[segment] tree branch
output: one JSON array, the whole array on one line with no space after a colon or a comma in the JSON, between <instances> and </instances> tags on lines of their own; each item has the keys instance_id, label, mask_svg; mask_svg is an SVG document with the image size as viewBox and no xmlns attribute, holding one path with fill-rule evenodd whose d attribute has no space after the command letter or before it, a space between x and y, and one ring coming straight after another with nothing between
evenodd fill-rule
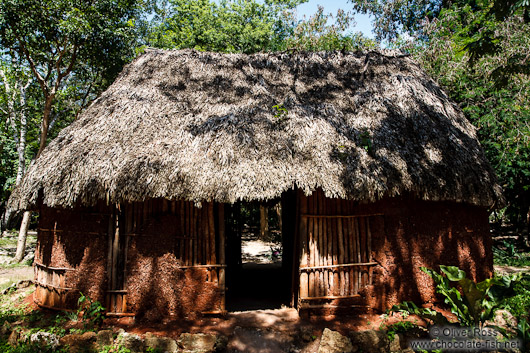
<instances>
[{"instance_id":1,"label":"tree branch","mask_svg":"<svg viewBox=\"0 0 530 353\"><path fill-rule=\"evenodd\" d=\"M45 80L38 71L35 63L31 57L29 52L26 47L24 42L16 33L15 36L16 38L20 44L20 49L28 61L30 65L30 67L37 80L41 86L45 95L49 95L49 89L46 81Z\"/></svg>"}]
</instances>

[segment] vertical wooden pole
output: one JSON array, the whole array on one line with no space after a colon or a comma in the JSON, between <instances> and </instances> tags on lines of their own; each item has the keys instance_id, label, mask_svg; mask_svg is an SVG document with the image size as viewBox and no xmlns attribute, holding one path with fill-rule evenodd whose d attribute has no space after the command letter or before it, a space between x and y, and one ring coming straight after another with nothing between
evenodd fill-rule
<instances>
[{"instance_id":1,"label":"vertical wooden pole","mask_svg":"<svg viewBox=\"0 0 530 353\"><path fill-rule=\"evenodd\" d=\"M215 224L214 203L210 202L208 205L209 235L210 233L210 264L217 264L216 253L216 247ZM211 272L212 272L212 280L214 283L218 283L218 277L217 273L218 269L214 268Z\"/></svg>"},{"instance_id":2,"label":"vertical wooden pole","mask_svg":"<svg viewBox=\"0 0 530 353\"><path fill-rule=\"evenodd\" d=\"M361 262L367 262L366 259L366 218L364 217L360 217L359 220L359 233L361 241ZM366 286L366 282L367 278L366 273L366 269L363 267L361 267L361 284L363 287Z\"/></svg>"},{"instance_id":3,"label":"vertical wooden pole","mask_svg":"<svg viewBox=\"0 0 530 353\"><path fill-rule=\"evenodd\" d=\"M191 201L189 204L191 217L191 232L193 240L193 265L196 265L200 263L199 257L200 251L199 247L200 243L200 238L198 234L198 224L197 220L198 216L198 210Z\"/></svg>"},{"instance_id":4,"label":"vertical wooden pole","mask_svg":"<svg viewBox=\"0 0 530 353\"><path fill-rule=\"evenodd\" d=\"M356 224L356 237L357 257L357 262L361 263L362 261L362 251L360 239L361 235L361 228L360 224L361 222L361 218L355 218ZM359 291L362 285L361 280L361 272L358 268L356 277L357 281L358 289Z\"/></svg>"},{"instance_id":5,"label":"vertical wooden pole","mask_svg":"<svg viewBox=\"0 0 530 353\"><path fill-rule=\"evenodd\" d=\"M324 219L320 218L315 218L317 221L316 228L315 232L317 236L316 248L317 248L315 255L317 258L315 264L319 266L323 266L324 264L323 257L324 259L325 254L323 250L323 233L325 232L324 223ZM324 279L325 269L319 269L316 274L316 279L318 283L318 296L325 296L325 291L326 289L324 285L325 283ZM324 201L323 197L315 197L316 202L314 208L314 213L320 213L324 206Z\"/></svg>"},{"instance_id":6,"label":"vertical wooden pole","mask_svg":"<svg viewBox=\"0 0 530 353\"><path fill-rule=\"evenodd\" d=\"M339 244L338 225L337 218L335 218L333 224L333 264L336 265L340 264L339 259L339 251L340 253ZM336 268L333 273L334 281L334 295L340 295L340 289L341 283L339 274L341 269L340 268ZM337 208L338 204L337 204L336 200L330 200L331 207L330 214L337 215Z\"/></svg>"},{"instance_id":7,"label":"vertical wooden pole","mask_svg":"<svg viewBox=\"0 0 530 353\"><path fill-rule=\"evenodd\" d=\"M322 256L322 263L324 266L331 265L328 262L329 255L328 240L328 225L331 220L323 218L321 221L322 222L321 227L322 249L321 258ZM323 295L326 296L330 295L329 273L329 269L323 269L322 273L323 275L324 292ZM319 211L320 215L324 210L328 209L327 200L323 199L321 202L321 207Z\"/></svg>"},{"instance_id":8,"label":"vertical wooden pole","mask_svg":"<svg viewBox=\"0 0 530 353\"><path fill-rule=\"evenodd\" d=\"M314 242L314 231L315 227L314 226L316 219L311 216L308 220L308 252L309 256L308 263L311 267L315 266L315 262L314 251L315 247ZM309 270L309 288L308 290L310 298L315 296L315 274L314 270ZM308 197L308 204L307 213L311 214L315 213L314 207L315 193L314 193Z\"/></svg>"},{"instance_id":9,"label":"vertical wooden pole","mask_svg":"<svg viewBox=\"0 0 530 353\"><path fill-rule=\"evenodd\" d=\"M308 217L305 216L308 212L308 198L299 190L297 196L299 200L300 204L300 212L302 216L300 218L300 250L301 248L300 257L300 267L303 268L308 266ZM304 271L300 273L300 297L308 297L308 272Z\"/></svg>"},{"instance_id":10,"label":"vertical wooden pole","mask_svg":"<svg viewBox=\"0 0 530 353\"><path fill-rule=\"evenodd\" d=\"M370 226L369 217L366 218L367 238L367 262L371 262L372 258L372 254L371 233ZM368 284L372 284L373 267L371 265L368 270L369 271L368 276Z\"/></svg>"},{"instance_id":11,"label":"vertical wooden pole","mask_svg":"<svg viewBox=\"0 0 530 353\"><path fill-rule=\"evenodd\" d=\"M349 245L348 247L349 253L349 257L348 261L354 263L352 262L356 262L354 254L355 254L354 233L354 218L350 218L348 221L348 241ZM349 274L349 281L350 295L354 295L358 293L356 293L355 284L354 269L350 267ZM346 201L347 209L347 214L353 214L352 201Z\"/></svg>"},{"instance_id":12,"label":"vertical wooden pole","mask_svg":"<svg viewBox=\"0 0 530 353\"><path fill-rule=\"evenodd\" d=\"M108 246L107 269L108 289L110 290L114 289L112 287L113 265L112 267L113 259L113 245L115 233L114 231L115 221L114 209L109 216L108 231Z\"/></svg>"},{"instance_id":13,"label":"vertical wooden pole","mask_svg":"<svg viewBox=\"0 0 530 353\"><path fill-rule=\"evenodd\" d=\"M120 234L119 219L119 211L120 210L116 209L115 217L114 222L115 222L114 233L114 237L112 245L112 274L111 285L112 289L116 289L118 284L117 281L118 274L117 271L117 267L119 252L119 238Z\"/></svg>"},{"instance_id":14,"label":"vertical wooden pole","mask_svg":"<svg viewBox=\"0 0 530 353\"><path fill-rule=\"evenodd\" d=\"M219 202L218 207L218 213L219 235L219 246L218 250L219 258L219 263L222 265L226 265L225 250L225 225L224 204ZM226 308L226 287L225 268L221 267L219 270L219 287L221 294L221 309L223 312Z\"/></svg>"},{"instance_id":15,"label":"vertical wooden pole","mask_svg":"<svg viewBox=\"0 0 530 353\"><path fill-rule=\"evenodd\" d=\"M345 264L345 258L344 239L342 219L337 217L338 242L338 258L339 264ZM345 287L346 281L344 273L345 268L339 268L339 279L340 283L339 290L339 295L345 295ZM335 201L337 209L336 215L341 215L341 201L342 200L338 199Z\"/></svg>"},{"instance_id":16,"label":"vertical wooden pole","mask_svg":"<svg viewBox=\"0 0 530 353\"><path fill-rule=\"evenodd\" d=\"M333 258L334 249L333 238L333 227L334 219L328 219L327 222L327 265L334 265ZM328 295L333 295L335 285L333 273L333 269L326 271L328 279ZM325 212L331 212L331 200L327 199L325 201L326 208Z\"/></svg>"},{"instance_id":17,"label":"vertical wooden pole","mask_svg":"<svg viewBox=\"0 0 530 353\"><path fill-rule=\"evenodd\" d=\"M199 236L201 240L201 252L202 256L201 264L211 264L209 259L210 249L209 229L209 225L208 204L205 202L203 202L199 215L199 230L200 228Z\"/></svg>"}]
</instances>

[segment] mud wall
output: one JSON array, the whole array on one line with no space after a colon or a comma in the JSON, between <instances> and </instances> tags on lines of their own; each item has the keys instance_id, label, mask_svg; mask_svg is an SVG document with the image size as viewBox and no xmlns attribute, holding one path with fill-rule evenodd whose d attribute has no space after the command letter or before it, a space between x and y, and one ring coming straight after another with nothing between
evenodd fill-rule
<instances>
[{"instance_id":1,"label":"mud wall","mask_svg":"<svg viewBox=\"0 0 530 353\"><path fill-rule=\"evenodd\" d=\"M94 299L103 302L106 285L107 232L110 213L108 207L102 207L73 209L57 209L42 207L40 211L35 262L42 265L43 277L49 272L48 283L61 272L52 269L57 268L66 268L64 280L60 286L73 289L68 291L62 291L58 289L48 289L51 293L55 292L64 299L60 302L56 302L53 306L76 309L79 290ZM36 298L38 301L45 298Z\"/></svg>"},{"instance_id":2,"label":"mud wall","mask_svg":"<svg viewBox=\"0 0 530 353\"><path fill-rule=\"evenodd\" d=\"M465 270L469 277L480 281L492 275L493 261L487 211L483 208L457 202L435 202L418 200L411 197L385 198L375 203L342 202L342 207L335 208L342 210L341 214L368 215L373 214L382 216L370 217L370 223L372 239L372 260L378 264L373 267L373 282L360 291L362 301L354 300L357 304L364 304L371 308L382 311L404 300L412 300L418 303L432 303L441 299L436 297L433 283L429 276L420 270L421 266L438 269L440 265L453 265ZM334 304L340 305L342 300L337 300ZM336 203L340 201L326 199Z\"/></svg>"},{"instance_id":3,"label":"mud wall","mask_svg":"<svg viewBox=\"0 0 530 353\"><path fill-rule=\"evenodd\" d=\"M129 235L126 272L126 289L128 293L128 310L136 314L138 318L149 320L159 320L163 318L181 318L198 315L203 312L222 311L221 296L219 289L219 267L215 267L219 259L217 245L218 231L216 225L214 204L205 203L199 208L188 202L171 202L164 200L150 200L143 203L124 205L122 212L125 218L125 234Z\"/></svg>"}]
</instances>

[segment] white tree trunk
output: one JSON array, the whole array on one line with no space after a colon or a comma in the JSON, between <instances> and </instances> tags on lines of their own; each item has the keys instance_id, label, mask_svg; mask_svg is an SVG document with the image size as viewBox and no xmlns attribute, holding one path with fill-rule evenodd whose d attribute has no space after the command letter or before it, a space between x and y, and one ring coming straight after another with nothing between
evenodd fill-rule
<instances>
[{"instance_id":1,"label":"white tree trunk","mask_svg":"<svg viewBox=\"0 0 530 353\"><path fill-rule=\"evenodd\" d=\"M15 257L13 262L19 263L24 259L25 253L27 234L30 222L31 216L31 211L25 211L23 217L19 233L17 245L17 249Z\"/></svg>"},{"instance_id":2,"label":"white tree trunk","mask_svg":"<svg viewBox=\"0 0 530 353\"><path fill-rule=\"evenodd\" d=\"M21 87L20 98L20 113L19 111L20 119L20 132L19 136L17 149L18 159L18 163L16 183L17 187L19 185L25 172L26 168L25 152L26 146L27 124L27 120L25 108L26 108L26 91L31 81L30 79L27 84L23 87Z\"/></svg>"}]
</instances>

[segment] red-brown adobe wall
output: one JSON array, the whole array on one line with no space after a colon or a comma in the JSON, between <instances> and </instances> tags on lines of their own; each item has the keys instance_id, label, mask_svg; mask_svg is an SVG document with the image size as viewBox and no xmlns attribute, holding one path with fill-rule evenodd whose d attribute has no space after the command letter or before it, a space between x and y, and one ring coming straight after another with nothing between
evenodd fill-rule
<instances>
[{"instance_id":1,"label":"red-brown adobe wall","mask_svg":"<svg viewBox=\"0 0 530 353\"><path fill-rule=\"evenodd\" d=\"M107 210L83 209L67 210L42 207L40 211L35 261L48 267L63 267L73 269L73 271L67 271L65 286L79 290L68 292L66 301L67 307L74 309L77 305L78 291L80 291L94 299L103 302L106 287L107 233L109 216Z\"/></svg>"},{"instance_id":2,"label":"red-brown adobe wall","mask_svg":"<svg viewBox=\"0 0 530 353\"><path fill-rule=\"evenodd\" d=\"M213 209L205 202L200 209L187 202L173 202L164 204L163 200L150 200L143 204L135 204L135 209L141 207L147 212L129 212L136 216L132 223L137 224L137 234L130 237L127 258L126 288L128 292L128 309L137 314L138 319L157 320L169 317L180 318L197 315L199 313L220 310L220 293L216 284L207 280L208 269L203 267L183 269L179 266L211 264L206 250L207 236L214 226L213 221L210 229L208 221L213 215ZM194 245L191 249L195 249L195 259L186 255L190 244ZM126 205L124 209L126 215L130 206Z\"/></svg>"},{"instance_id":3,"label":"red-brown adobe wall","mask_svg":"<svg viewBox=\"0 0 530 353\"><path fill-rule=\"evenodd\" d=\"M139 209L142 216L136 218L139 234L130 235L127 257L125 289L127 290L127 311L134 313L141 318L156 320L166 317L184 317L202 312L219 310L221 297L216 284L207 281L207 269L203 268L181 270L178 266L183 262L174 254L177 247L177 237L185 235L180 233L179 217L174 216L175 208L163 209L161 200L152 200L145 203L146 210ZM102 303L106 302L105 294L108 287L107 269L109 220L112 213L111 207L104 205L92 208L60 209L45 207L40 209L39 227L35 261L48 267L65 267L74 270L66 272L65 286L77 289L67 293L66 303L68 308L77 309L77 300L79 291ZM207 216L205 207L195 217ZM122 206L122 218L127 215L126 206ZM197 232L206 231L199 226ZM127 234L126 226L120 230Z\"/></svg>"},{"instance_id":4,"label":"red-brown adobe wall","mask_svg":"<svg viewBox=\"0 0 530 353\"><path fill-rule=\"evenodd\" d=\"M408 198L389 198L372 204L357 204L355 212L359 214L384 213L384 217L375 217L372 226L372 256L378 264L374 270L374 284L365 291L366 302L370 307L382 311L404 300L412 300L418 303L431 303L437 300L432 281L429 276L420 270L420 265L438 270L440 265L453 265L465 270L469 277L480 281L492 275L493 261L487 211L483 208L455 202L435 202L415 200Z\"/></svg>"},{"instance_id":5,"label":"red-brown adobe wall","mask_svg":"<svg viewBox=\"0 0 530 353\"><path fill-rule=\"evenodd\" d=\"M390 198L370 204L355 203L352 208L354 214L366 214L383 213L372 221L372 256L378 264L374 270L374 284L366 289L363 294L367 305L378 310L385 310L392 305L404 300L413 300L419 303L429 303L436 299L431 279L418 268L424 266L437 269L440 264L460 266L474 279L481 280L492 275L492 257L487 212L484 208L451 202L429 202L405 198ZM202 269L185 270L177 269L177 259L171 250L174 246L175 225L170 222L156 224L157 234L131 237L129 242L126 285L129 311L138 313L142 317L155 320L172 315L183 318L186 314L219 309L219 295L215 285L206 281L206 271ZM42 207L40 215L36 261L50 267L68 267L76 270L67 273L66 286L76 288L94 299L104 302L107 283L108 224L110 209L101 205L98 211L91 209L62 210ZM68 301L71 307L75 307L76 297L70 294Z\"/></svg>"},{"instance_id":6,"label":"red-brown adobe wall","mask_svg":"<svg viewBox=\"0 0 530 353\"><path fill-rule=\"evenodd\" d=\"M149 237L137 237L133 239L129 248L127 274L128 308L131 312L137 313L138 318L152 321L170 317L177 318L194 317L201 312L214 311L219 309L220 294L215 284L206 281L206 269L200 268L183 270L179 268L178 259L170 250L174 245L171 238L162 233L156 240Z\"/></svg>"}]
</instances>

